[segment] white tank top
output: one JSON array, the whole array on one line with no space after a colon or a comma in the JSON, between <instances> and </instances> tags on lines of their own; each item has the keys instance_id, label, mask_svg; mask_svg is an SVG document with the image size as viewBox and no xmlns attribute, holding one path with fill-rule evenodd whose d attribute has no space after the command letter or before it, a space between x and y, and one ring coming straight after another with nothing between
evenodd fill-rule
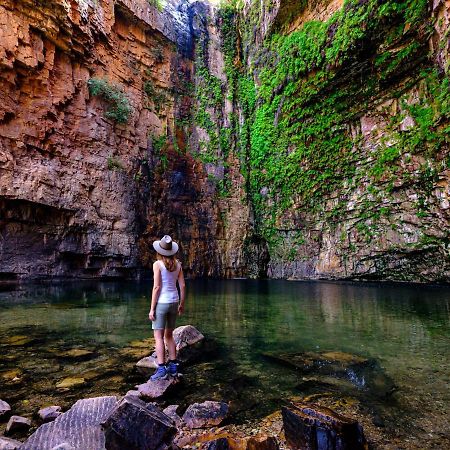
<instances>
[{"instance_id":1,"label":"white tank top","mask_svg":"<svg viewBox=\"0 0 450 450\"><path fill-rule=\"evenodd\" d=\"M158 300L159 303L170 303L179 301L179 297L177 288L176 284L181 267L181 263L177 262L177 268L172 272L167 270L163 262L159 260L158 262L160 267L162 283L162 286Z\"/></svg>"}]
</instances>

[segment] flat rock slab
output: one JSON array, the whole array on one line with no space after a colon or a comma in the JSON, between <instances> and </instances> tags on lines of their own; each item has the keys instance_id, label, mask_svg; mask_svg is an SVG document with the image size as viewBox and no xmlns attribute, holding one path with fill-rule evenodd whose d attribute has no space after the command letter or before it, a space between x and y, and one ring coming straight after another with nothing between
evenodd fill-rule
<instances>
[{"instance_id":1,"label":"flat rock slab","mask_svg":"<svg viewBox=\"0 0 450 450\"><path fill-rule=\"evenodd\" d=\"M135 397L124 397L116 406L102 425L105 433L105 445L108 450L161 450L169 447L177 430L174 426L173 422L168 416L163 413L159 407L153 404L147 404L141 400Z\"/></svg>"},{"instance_id":2,"label":"flat rock slab","mask_svg":"<svg viewBox=\"0 0 450 450\"><path fill-rule=\"evenodd\" d=\"M0 400L0 418L4 418L8 416L11 412L11 408L9 404L6 401Z\"/></svg>"},{"instance_id":3,"label":"flat rock slab","mask_svg":"<svg viewBox=\"0 0 450 450\"><path fill-rule=\"evenodd\" d=\"M306 404L295 404L292 408L282 407L282 415L286 441L291 449L344 450L367 450L368 446L361 426L356 420L342 416L328 408L317 405L304 403Z\"/></svg>"},{"instance_id":4,"label":"flat rock slab","mask_svg":"<svg viewBox=\"0 0 450 450\"><path fill-rule=\"evenodd\" d=\"M210 427L218 425L224 420L228 412L228 404L224 402L208 401L201 403L195 403L189 406L183 415L182 419L188 428L199 428Z\"/></svg>"},{"instance_id":5,"label":"flat rock slab","mask_svg":"<svg viewBox=\"0 0 450 450\"><path fill-rule=\"evenodd\" d=\"M177 382L171 377L165 380L161 379L153 381L150 380L145 383L141 384L136 387L139 393L139 397L146 399L155 399L161 397L170 387Z\"/></svg>"},{"instance_id":6,"label":"flat rock slab","mask_svg":"<svg viewBox=\"0 0 450 450\"><path fill-rule=\"evenodd\" d=\"M73 447L73 450L105 450L105 437L100 425L105 420L117 403L117 398L114 396L99 397L79 400L65 413L56 418L53 422L43 425L36 430L30 437L18 450L48 450L58 446L64 445Z\"/></svg>"},{"instance_id":7,"label":"flat rock slab","mask_svg":"<svg viewBox=\"0 0 450 450\"><path fill-rule=\"evenodd\" d=\"M20 446L22 443L19 441L2 436L0 436L0 450L17 450Z\"/></svg>"}]
</instances>

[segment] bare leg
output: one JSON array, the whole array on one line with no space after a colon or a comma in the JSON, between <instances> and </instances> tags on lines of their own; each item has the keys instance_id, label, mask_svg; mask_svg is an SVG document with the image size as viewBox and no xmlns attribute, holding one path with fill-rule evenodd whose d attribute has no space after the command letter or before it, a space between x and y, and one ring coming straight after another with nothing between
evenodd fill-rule
<instances>
[{"instance_id":1,"label":"bare leg","mask_svg":"<svg viewBox=\"0 0 450 450\"><path fill-rule=\"evenodd\" d=\"M164 364L165 362L165 356L164 335L164 330L154 330L154 336L156 343L156 348L157 360L158 364Z\"/></svg>"},{"instance_id":2,"label":"bare leg","mask_svg":"<svg viewBox=\"0 0 450 450\"><path fill-rule=\"evenodd\" d=\"M176 345L173 336L173 330L171 329L166 329L164 335L164 339L169 352L169 359L174 360L176 359Z\"/></svg>"}]
</instances>

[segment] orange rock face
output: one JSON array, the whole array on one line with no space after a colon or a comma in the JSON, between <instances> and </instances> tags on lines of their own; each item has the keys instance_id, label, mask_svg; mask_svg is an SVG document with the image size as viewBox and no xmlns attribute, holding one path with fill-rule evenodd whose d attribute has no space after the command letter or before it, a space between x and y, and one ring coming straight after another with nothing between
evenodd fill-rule
<instances>
[{"instance_id":1,"label":"orange rock face","mask_svg":"<svg viewBox=\"0 0 450 450\"><path fill-rule=\"evenodd\" d=\"M145 0L128 1L94 0L38 2L5 0L0 7L0 194L2 243L0 269L3 278L18 278L50 276L123 277L146 273L142 265L153 259L150 241L168 232L180 243L188 274L239 274L239 254L231 262L219 251L220 243L212 242L218 235L224 237L221 209L209 191L203 166L184 151L188 137L185 130L177 125L177 118L191 114L193 100L188 87L193 82L195 46L189 26L194 16L201 16L202 12L193 10L189 2L169 1L162 13ZM110 86L118 86L132 109L127 123L118 123L105 115L111 105L103 96L90 95L88 81L93 78L107 80ZM165 166L162 171L156 141L165 149Z\"/></svg>"}]
</instances>

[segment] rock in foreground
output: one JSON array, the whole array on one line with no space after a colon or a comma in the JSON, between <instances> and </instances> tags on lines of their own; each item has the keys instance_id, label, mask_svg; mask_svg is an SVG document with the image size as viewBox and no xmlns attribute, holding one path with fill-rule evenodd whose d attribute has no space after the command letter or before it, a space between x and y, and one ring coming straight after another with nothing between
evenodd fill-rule
<instances>
[{"instance_id":1,"label":"rock in foreground","mask_svg":"<svg viewBox=\"0 0 450 450\"><path fill-rule=\"evenodd\" d=\"M104 450L105 446L105 437L100 425L107 417L117 403L117 398L114 396L106 396L79 400L65 413L61 415L52 422L45 424L38 428L20 448L20 450L48 450L61 445L72 446L74 450Z\"/></svg>"},{"instance_id":2,"label":"rock in foreground","mask_svg":"<svg viewBox=\"0 0 450 450\"><path fill-rule=\"evenodd\" d=\"M21 416L17 416L13 415L15 416L11 416L6 427L6 434L11 434L28 430L31 426L31 420L27 418Z\"/></svg>"},{"instance_id":3,"label":"rock in foreground","mask_svg":"<svg viewBox=\"0 0 450 450\"><path fill-rule=\"evenodd\" d=\"M20 447L21 443L22 442L12 439L2 436L0 436L0 450L16 450Z\"/></svg>"},{"instance_id":4,"label":"rock in foreground","mask_svg":"<svg viewBox=\"0 0 450 450\"><path fill-rule=\"evenodd\" d=\"M182 419L188 428L199 428L210 427L218 425L224 420L228 412L228 406L226 402L206 401L202 403L195 403L189 406L183 415Z\"/></svg>"},{"instance_id":5,"label":"rock in foreground","mask_svg":"<svg viewBox=\"0 0 450 450\"><path fill-rule=\"evenodd\" d=\"M105 445L108 450L154 450L166 448L170 445L176 432L173 421L160 410L157 406L150 404L146 405L143 401L133 397L126 397L120 401L102 425L105 432Z\"/></svg>"},{"instance_id":6,"label":"rock in foreground","mask_svg":"<svg viewBox=\"0 0 450 450\"><path fill-rule=\"evenodd\" d=\"M368 446L364 436L362 428L359 423L355 420L344 417L327 408L311 404L304 404L302 405L297 405L292 409L282 407L282 415L286 441L290 448L301 450L305 449L326 450L367 450Z\"/></svg>"}]
</instances>

